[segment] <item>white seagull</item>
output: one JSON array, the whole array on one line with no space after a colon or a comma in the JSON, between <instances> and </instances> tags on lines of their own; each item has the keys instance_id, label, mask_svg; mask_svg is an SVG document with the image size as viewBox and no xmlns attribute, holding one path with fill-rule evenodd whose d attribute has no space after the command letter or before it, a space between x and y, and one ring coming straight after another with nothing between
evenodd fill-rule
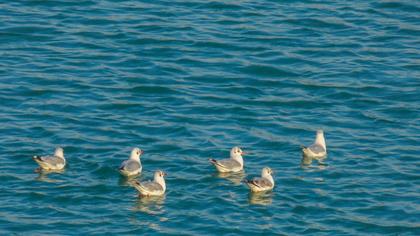
<instances>
[{"instance_id":1,"label":"white seagull","mask_svg":"<svg viewBox=\"0 0 420 236\"><path fill-rule=\"evenodd\" d=\"M302 146L302 151L304 156L306 157L318 159L316 158L322 158L326 156L327 152L325 139L323 130L318 130L316 134L316 138L314 143L310 146L308 147Z\"/></svg>"},{"instance_id":2,"label":"white seagull","mask_svg":"<svg viewBox=\"0 0 420 236\"><path fill-rule=\"evenodd\" d=\"M265 167L264 169L263 167L261 174L261 178L255 178L251 180L247 180L245 181L246 183L249 187L252 193L253 192L260 192L272 190L274 187L274 180L272 176L272 171L269 167Z\"/></svg>"},{"instance_id":3,"label":"white seagull","mask_svg":"<svg viewBox=\"0 0 420 236\"><path fill-rule=\"evenodd\" d=\"M166 185L165 182L164 177L167 174L160 170L159 170L155 172L153 181L150 181L140 182L136 180L133 182L133 186L139 191L139 196L161 196L165 193L166 189Z\"/></svg>"},{"instance_id":4,"label":"white seagull","mask_svg":"<svg viewBox=\"0 0 420 236\"><path fill-rule=\"evenodd\" d=\"M224 172L222 173L229 172L238 172L242 170L244 166L244 162L242 157L245 153L238 147L233 147L230 152L230 158L221 160L209 159L209 160L216 168L219 172Z\"/></svg>"},{"instance_id":5,"label":"white seagull","mask_svg":"<svg viewBox=\"0 0 420 236\"><path fill-rule=\"evenodd\" d=\"M142 170L142 166L140 160L140 154L141 156L144 152L144 151L138 148L133 148L129 159L122 162L119 168L120 173L123 175L128 177L140 174Z\"/></svg>"},{"instance_id":6,"label":"white seagull","mask_svg":"<svg viewBox=\"0 0 420 236\"><path fill-rule=\"evenodd\" d=\"M33 158L39 165L41 169L46 170L61 170L65 167L66 163L66 161L64 157L64 153L63 148L59 147L58 146L55 150L54 155L50 156L34 156Z\"/></svg>"}]
</instances>

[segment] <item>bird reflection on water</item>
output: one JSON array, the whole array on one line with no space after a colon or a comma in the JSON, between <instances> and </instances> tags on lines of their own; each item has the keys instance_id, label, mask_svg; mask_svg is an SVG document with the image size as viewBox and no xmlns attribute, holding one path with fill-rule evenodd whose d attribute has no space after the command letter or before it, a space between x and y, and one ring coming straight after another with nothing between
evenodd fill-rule
<instances>
[{"instance_id":1,"label":"bird reflection on water","mask_svg":"<svg viewBox=\"0 0 420 236\"><path fill-rule=\"evenodd\" d=\"M136 200L135 205L133 208L134 211L138 211L146 213L152 215L158 215L164 213L165 194L161 196L158 196L140 197Z\"/></svg>"},{"instance_id":2,"label":"bird reflection on water","mask_svg":"<svg viewBox=\"0 0 420 236\"><path fill-rule=\"evenodd\" d=\"M301 163L301 167L306 169L307 168L316 168L322 170L327 168L328 166L328 164L324 162L326 158L327 157L320 158L316 158L310 157L303 155L302 156ZM314 160L315 160L317 165L313 165Z\"/></svg>"},{"instance_id":3,"label":"bird reflection on water","mask_svg":"<svg viewBox=\"0 0 420 236\"><path fill-rule=\"evenodd\" d=\"M256 205L270 205L272 204L272 200L273 194L270 190L270 192L251 192L250 191L248 201L249 199L249 204Z\"/></svg>"},{"instance_id":4,"label":"bird reflection on water","mask_svg":"<svg viewBox=\"0 0 420 236\"><path fill-rule=\"evenodd\" d=\"M218 172L213 175L217 177L219 178L223 178L228 180L236 185L240 185L242 183L246 176L244 172L242 171L233 173L228 172L224 173L222 172Z\"/></svg>"},{"instance_id":5,"label":"bird reflection on water","mask_svg":"<svg viewBox=\"0 0 420 236\"><path fill-rule=\"evenodd\" d=\"M121 186L133 186L132 183L138 176L128 177L123 176L121 175L118 180L118 185Z\"/></svg>"},{"instance_id":6,"label":"bird reflection on water","mask_svg":"<svg viewBox=\"0 0 420 236\"><path fill-rule=\"evenodd\" d=\"M64 169L60 170L45 170L40 168L36 168L34 172L38 173L38 176L34 179L38 181L49 182L61 182L58 180L56 180L49 178L49 175L54 174L61 174L65 172L65 170Z\"/></svg>"}]
</instances>

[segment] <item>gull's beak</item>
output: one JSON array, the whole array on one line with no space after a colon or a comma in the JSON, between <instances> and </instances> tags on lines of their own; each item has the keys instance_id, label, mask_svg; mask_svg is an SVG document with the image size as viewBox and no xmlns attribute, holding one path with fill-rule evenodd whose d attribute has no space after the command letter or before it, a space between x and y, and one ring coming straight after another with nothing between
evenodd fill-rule
<instances>
[{"instance_id":1,"label":"gull's beak","mask_svg":"<svg viewBox=\"0 0 420 236\"><path fill-rule=\"evenodd\" d=\"M167 176L167 173L166 172L162 172L163 174L163 176Z\"/></svg>"},{"instance_id":2,"label":"gull's beak","mask_svg":"<svg viewBox=\"0 0 420 236\"><path fill-rule=\"evenodd\" d=\"M140 150L140 155L141 155L145 152L143 150Z\"/></svg>"}]
</instances>

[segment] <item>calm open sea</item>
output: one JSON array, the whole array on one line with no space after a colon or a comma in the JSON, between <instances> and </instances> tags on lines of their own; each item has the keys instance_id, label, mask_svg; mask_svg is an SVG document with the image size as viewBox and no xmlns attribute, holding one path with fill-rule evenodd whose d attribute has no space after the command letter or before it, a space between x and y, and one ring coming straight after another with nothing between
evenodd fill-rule
<instances>
[{"instance_id":1,"label":"calm open sea","mask_svg":"<svg viewBox=\"0 0 420 236\"><path fill-rule=\"evenodd\" d=\"M0 1L0 234L35 235L137 234L158 235L401 235L420 235L420 1L286 1L198 0L100 1L86 0L32 1ZM158 199L138 199L136 190L116 171L119 164L128 157L132 147L144 148L142 181L151 178L156 169L168 172L166 196ZM209 157L224 158L235 144L250 152L245 158L244 176L219 176L208 162ZM324 129L329 154L324 164L301 168L300 144L311 144L318 128ZM63 173L37 174L32 155L51 154L58 144L64 147L68 165ZM262 196L251 195L240 179L259 175L264 166L272 167L276 186L274 192Z\"/></svg>"}]
</instances>

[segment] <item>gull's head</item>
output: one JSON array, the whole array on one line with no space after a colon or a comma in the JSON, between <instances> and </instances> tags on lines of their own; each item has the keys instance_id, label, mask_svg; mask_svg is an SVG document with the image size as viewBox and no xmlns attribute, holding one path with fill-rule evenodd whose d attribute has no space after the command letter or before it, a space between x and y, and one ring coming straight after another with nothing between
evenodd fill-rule
<instances>
[{"instance_id":1,"label":"gull's head","mask_svg":"<svg viewBox=\"0 0 420 236\"><path fill-rule=\"evenodd\" d=\"M157 170L154 175L155 180L158 179L162 179L165 178L163 177L167 175L166 173L160 170Z\"/></svg>"},{"instance_id":2,"label":"gull's head","mask_svg":"<svg viewBox=\"0 0 420 236\"><path fill-rule=\"evenodd\" d=\"M319 130L318 129L316 133L318 137L318 135L323 135L324 133L324 131L320 129Z\"/></svg>"},{"instance_id":3,"label":"gull's head","mask_svg":"<svg viewBox=\"0 0 420 236\"><path fill-rule=\"evenodd\" d=\"M133 148L131 152L130 158L133 159L139 159L141 155L142 155L144 151L139 148L135 147L137 148Z\"/></svg>"},{"instance_id":4,"label":"gull's head","mask_svg":"<svg viewBox=\"0 0 420 236\"><path fill-rule=\"evenodd\" d=\"M230 156L233 158L238 157L243 157L241 156L245 154L244 153L241 148L240 148L236 146L237 147L233 147L230 152Z\"/></svg>"},{"instance_id":5,"label":"gull's head","mask_svg":"<svg viewBox=\"0 0 420 236\"><path fill-rule=\"evenodd\" d=\"M62 147L58 147L55 149L54 156L65 158L64 157L64 151Z\"/></svg>"},{"instance_id":6,"label":"gull's head","mask_svg":"<svg viewBox=\"0 0 420 236\"><path fill-rule=\"evenodd\" d=\"M273 173L272 169L268 167L264 167L262 170L262 174L263 178L265 176L271 176Z\"/></svg>"}]
</instances>

